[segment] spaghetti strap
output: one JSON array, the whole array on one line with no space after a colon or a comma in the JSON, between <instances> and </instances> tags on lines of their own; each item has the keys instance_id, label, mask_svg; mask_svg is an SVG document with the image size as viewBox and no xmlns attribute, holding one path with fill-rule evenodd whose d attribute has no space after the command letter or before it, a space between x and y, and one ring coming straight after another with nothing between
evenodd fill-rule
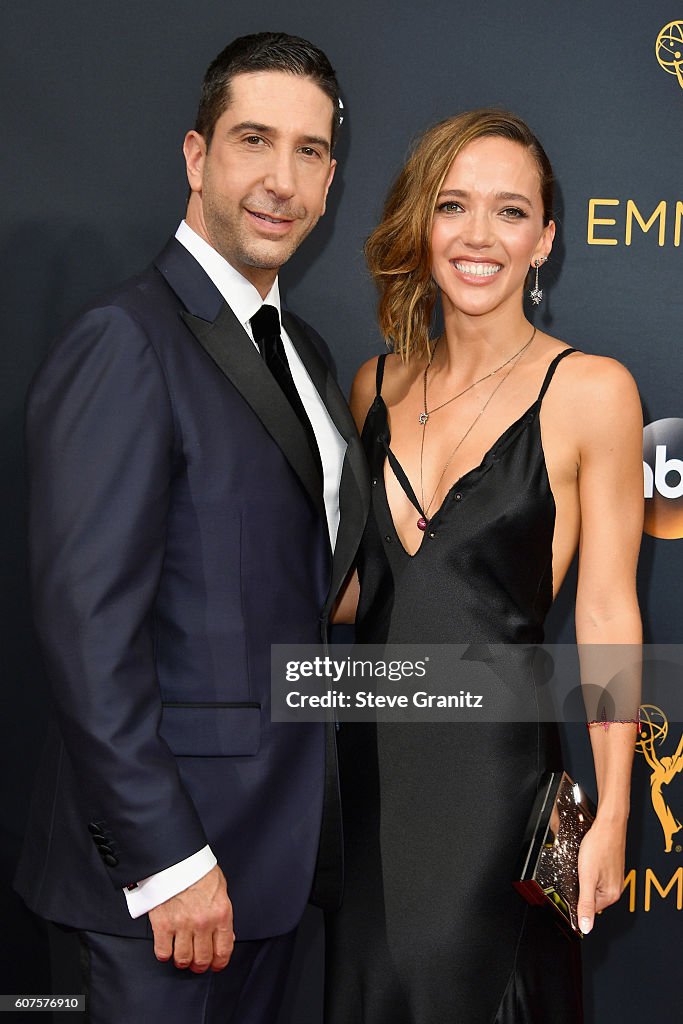
<instances>
[{"instance_id":1,"label":"spaghetti strap","mask_svg":"<svg viewBox=\"0 0 683 1024\"><path fill-rule=\"evenodd\" d=\"M422 509L405 472L392 451L388 441L388 432L384 430L378 435L377 440L382 444L385 454L400 485L407 497L422 516ZM376 371L376 399L381 398L381 391L387 354L386 352L378 356Z\"/></svg>"},{"instance_id":2,"label":"spaghetti strap","mask_svg":"<svg viewBox=\"0 0 683 1024\"><path fill-rule=\"evenodd\" d=\"M557 366L566 356L578 350L572 348L567 348L559 353L551 362L548 368L537 399L537 402L541 402L546 392L555 372Z\"/></svg>"},{"instance_id":3,"label":"spaghetti strap","mask_svg":"<svg viewBox=\"0 0 683 1024\"><path fill-rule=\"evenodd\" d=\"M388 353L385 352L379 355L376 369L376 395L378 398L381 394L382 385L386 358Z\"/></svg>"},{"instance_id":4,"label":"spaghetti strap","mask_svg":"<svg viewBox=\"0 0 683 1024\"><path fill-rule=\"evenodd\" d=\"M390 448L386 437L382 437L382 442L385 452L395 476L405 495L418 512L421 517L426 517L407 476L401 465Z\"/></svg>"}]
</instances>

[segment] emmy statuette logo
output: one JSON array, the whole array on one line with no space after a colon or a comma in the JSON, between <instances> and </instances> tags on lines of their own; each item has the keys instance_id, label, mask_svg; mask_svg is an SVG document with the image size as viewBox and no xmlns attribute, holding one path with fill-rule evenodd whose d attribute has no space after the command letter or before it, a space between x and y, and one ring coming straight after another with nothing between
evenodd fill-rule
<instances>
[{"instance_id":1,"label":"emmy statuette logo","mask_svg":"<svg viewBox=\"0 0 683 1024\"><path fill-rule=\"evenodd\" d=\"M661 68L668 73L677 77L679 85L683 90L683 21L672 21L662 28L657 38L655 49L657 60Z\"/></svg>"},{"instance_id":2,"label":"emmy statuette logo","mask_svg":"<svg viewBox=\"0 0 683 1024\"><path fill-rule=\"evenodd\" d=\"M683 867L678 856L683 852L683 824L678 816L676 783L680 793L680 781L683 776L683 733L676 739L670 736L670 724L663 710L654 704L643 704L640 708L641 730L636 741L635 752L642 757L649 777L652 812L652 823L661 839L664 853L675 857L666 860L671 874L662 866L642 865L633 867L626 873L623 889L629 913L659 911L666 902L668 908L683 912Z\"/></svg>"},{"instance_id":3,"label":"emmy statuette logo","mask_svg":"<svg viewBox=\"0 0 683 1024\"><path fill-rule=\"evenodd\" d=\"M647 424L643 433L643 457L645 512L644 530L647 534L656 538L672 540L683 538L683 418L667 418Z\"/></svg>"},{"instance_id":4,"label":"emmy statuette logo","mask_svg":"<svg viewBox=\"0 0 683 1024\"><path fill-rule=\"evenodd\" d=\"M683 732L673 754L661 754L661 747L668 737L669 723L664 713L658 706L645 704L641 706L641 731L636 744L636 751L643 755L651 771L650 781L652 806L662 828L665 853L671 853L673 848L673 837L682 830L683 825L674 814L667 800L665 789L683 769Z\"/></svg>"}]
</instances>

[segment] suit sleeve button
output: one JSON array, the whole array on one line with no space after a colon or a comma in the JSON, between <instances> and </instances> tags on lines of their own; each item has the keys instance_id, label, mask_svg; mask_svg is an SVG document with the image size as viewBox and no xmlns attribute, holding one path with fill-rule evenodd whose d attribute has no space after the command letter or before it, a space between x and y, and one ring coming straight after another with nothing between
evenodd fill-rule
<instances>
[{"instance_id":1,"label":"suit sleeve button","mask_svg":"<svg viewBox=\"0 0 683 1024\"><path fill-rule=\"evenodd\" d=\"M118 859L112 853L108 853L103 855L103 860L105 864L111 867L116 867L119 863Z\"/></svg>"}]
</instances>

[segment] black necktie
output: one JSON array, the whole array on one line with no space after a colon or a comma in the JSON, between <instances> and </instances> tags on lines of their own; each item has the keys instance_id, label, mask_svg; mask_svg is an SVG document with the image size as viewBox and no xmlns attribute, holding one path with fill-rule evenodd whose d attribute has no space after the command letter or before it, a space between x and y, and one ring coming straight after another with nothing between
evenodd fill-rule
<instances>
[{"instance_id":1,"label":"black necktie","mask_svg":"<svg viewBox=\"0 0 683 1024\"><path fill-rule=\"evenodd\" d=\"M312 426L294 382L281 337L278 310L273 306L264 304L250 320L254 338L265 362L303 426L322 479L323 473L319 450Z\"/></svg>"}]
</instances>

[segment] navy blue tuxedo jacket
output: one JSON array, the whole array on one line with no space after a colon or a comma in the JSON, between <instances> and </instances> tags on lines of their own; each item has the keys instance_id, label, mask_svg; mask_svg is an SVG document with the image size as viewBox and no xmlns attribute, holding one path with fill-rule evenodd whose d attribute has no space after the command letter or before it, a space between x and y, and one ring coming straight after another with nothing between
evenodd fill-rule
<instances>
[{"instance_id":1,"label":"navy blue tuxedo jacket","mask_svg":"<svg viewBox=\"0 0 683 1024\"><path fill-rule=\"evenodd\" d=\"M340 486L341 524L334 560L330 551L319 473L300 423L244 330L198 263L173 239L152 266L81 315L51 350L31 389L27 419L31 567L35 620L53 693L55 716L38 779L16 886L30 907L45 917L74 927L132 936L150 934L147 916L135 921L128 914L121 888L180 861L210 843L228 882L238 939L281 934L296 926L311 890L321 826L326 748L329 790L331 746L323 724L277 724L269 721L271 643L318 643L331 602L352 563L369 503L365 464L350 413L310 328L291 314L282 314L285 327L348 447Z\"/></svg>"}]
</instances>

